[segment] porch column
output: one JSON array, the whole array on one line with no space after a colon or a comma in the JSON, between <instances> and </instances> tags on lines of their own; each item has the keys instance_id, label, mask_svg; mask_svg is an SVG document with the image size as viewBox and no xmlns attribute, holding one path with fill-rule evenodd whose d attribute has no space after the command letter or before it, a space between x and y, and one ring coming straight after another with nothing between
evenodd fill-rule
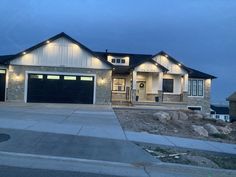
<instances>
[{"instance_id":1,"label":"porch column","mask_svg":"<svg viewBox=\"0 0 236 177\"><path fill-rule=\"evenodd\" d=\"M132 83L131 98L131 102L134 103L136 102L136 93L137 83L136 85L137 77L137 72L134 70L132 73Z\"/></svg>"},{"instance_id":2,"label":"porch column","mask_svg":"<svg viewBox=\"0 0 236 177\"><path fill-rule=\"evenodd\" d=\"M158 92L159 102L162 102L163 100L163 89L162 91L163 87L163 72L161 72L159 73L158 82Z\"/></svg>"},{"instance_id":3,"label":"porch column","mask_svg":"<svg viewBox=\"0 0 236 177\"><path fill-rule=\"evenodd\" d=\"M189 79L188 74L185 74L183 77L183 87L182 100L183 102L187 102L188 94L188 81Z\"/></svg>"}]
</instances>

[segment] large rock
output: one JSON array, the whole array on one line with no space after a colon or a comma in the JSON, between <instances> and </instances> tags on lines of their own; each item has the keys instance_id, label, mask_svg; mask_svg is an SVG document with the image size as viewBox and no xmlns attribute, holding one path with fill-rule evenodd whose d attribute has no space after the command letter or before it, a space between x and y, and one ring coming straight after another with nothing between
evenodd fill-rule
<instances>
[{"instance_id":1,"label":"large rock","mask_svg":"<svg viewBox=\"0 0 236 177\"><path fill-rule=\"evenodd\" d=\"M196 112L189 114L189 118L194 119L203 119L204 115L203 117L203 114Z\"/></svg>"},{"instance_id":2,"label":"large rock","mask_svg":"<svg viewBox=\"0 0 236 177\"><path fill-rule=\"evenodd\" d=\"M208 131L209 134L220 134L220 133L217 128L213 125L209 123L205 125L204 124L204 128Z\"/></svg>"},{"instance_id":3,"label":"large rock","mask_svg":"<svg viewBox=\"0 0 236 177\"><path fill-rule=\"evenodd\" d=\"M187 114L181 111L179 111L179 120L184 120L182 121L188 120L188 118Z\"/></svg>"},{"instance_id":4,"label":"large rock","mask_svg":"<svg viewBox=\"0 0 236 177\"><path fill-rule=\"evenodd\" d=\"M172 120L175 121L179 120L179 115L177 111L170 111L169 114L170 115Z\"/></svg>"},{"instance_id":5,"label":"large rock","mask_svg":"<svg viewBox=\"0 0 236 177\"><path fill-rule=\"evenodd\" d=\"M171 119L171 118L168 112L160 111L153 114L154 119L158 120L163 123L165 123Z\"/></svg>"},{"instance_id":6,"label":"large rock","mask_svg":"<svg viewBox=\"0 0 236 177\"><path fill-rule=\"evenodd\" d=\"M208 131L202 126L192 125L193 130L198 134L201 136L208 137Z\"/></svg>"},{"instance_id":7,"label":"large rock","mask_svg":"<svg viewBox=\"0 0 236 177\"><path fill-rule=\"evenodd\" d=\"M224 126L218 126L217 129L218 129L220 133L225 134L230 134L232 130L231 128L227 126L223 127Z\"/></svg>"}]
</instances>

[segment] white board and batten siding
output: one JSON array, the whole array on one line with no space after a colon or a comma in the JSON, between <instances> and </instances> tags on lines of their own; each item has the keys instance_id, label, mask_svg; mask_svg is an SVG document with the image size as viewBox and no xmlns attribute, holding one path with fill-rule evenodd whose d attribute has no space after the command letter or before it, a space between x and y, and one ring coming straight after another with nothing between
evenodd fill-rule
<instances>
[{"instance_id":1,"label":"white board and batten siding","mask_svg":"<svg viewBox=\"0 0 236 177\"><path fill-rule=\"evenodd\" d=\"M187 70L186 72L182 67L175 63L174 63L166 57L161 55L159 55L155 57L154 56L153 60L160 64L169 70L168 73L173 74L180 74L182 75L187 74Z\"/></svg>"},{"instance_id":2,"label":"white board and batten siding","mask_svg":"<svg viewBox=\"0 0 236 177\"><path fill-rule=\"evenodd\" d=\"M63 37L42 46L11 61L11 64L16 65L42 66L64 67L90 68L91 69L110 69L110 66L109 66L105 63L99 59L95 57L87 51L82 48L78 45Z\"/></svg>"}]
</instances>

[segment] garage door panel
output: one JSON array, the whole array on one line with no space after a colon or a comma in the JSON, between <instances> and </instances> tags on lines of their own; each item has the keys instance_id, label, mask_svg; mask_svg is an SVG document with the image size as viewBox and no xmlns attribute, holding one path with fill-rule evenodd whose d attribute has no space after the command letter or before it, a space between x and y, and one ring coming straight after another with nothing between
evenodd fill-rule
<instances>
[{"instance_id":1,"label":"garage door panel","mask_svg":"<svg viewBox=\"0 0 236 177\"><path fill-rule=\"evenodd\" d=\"M30 102L36 102L57 103L76 103L91 104L93 103L94 89L94 79L92 76L92 81L81 81L81 76L67 76L61 75L59 78L52 75L43 75L43 79L36 79L29 76L28 85L28 92L27 101ZM83 77L87 77L89 76L85 76Z\"/></svg>"}]
</instances>

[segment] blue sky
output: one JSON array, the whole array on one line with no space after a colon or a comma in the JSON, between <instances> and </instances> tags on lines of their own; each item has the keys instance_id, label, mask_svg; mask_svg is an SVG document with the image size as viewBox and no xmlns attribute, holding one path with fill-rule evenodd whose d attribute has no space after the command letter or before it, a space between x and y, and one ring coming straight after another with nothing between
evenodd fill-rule
<instances>
[{"instance_id":1,"label":"blue sky","mask_svg":"<svg viewBox=\"0 0 236 177\"><path fill-rule=\"evenodd\" d=\"M212 101L217 103L224 102L226 97L236 90L236 27L236 0L0 0L0 55L16 53L58 33L65 32L81 42L93 50L104 51L108 49L109 51L139 53L154 54L161 50L165 51L188 66L214 75L219 78L213 81L212 94Z\"/></svg>"}]
</instances>

